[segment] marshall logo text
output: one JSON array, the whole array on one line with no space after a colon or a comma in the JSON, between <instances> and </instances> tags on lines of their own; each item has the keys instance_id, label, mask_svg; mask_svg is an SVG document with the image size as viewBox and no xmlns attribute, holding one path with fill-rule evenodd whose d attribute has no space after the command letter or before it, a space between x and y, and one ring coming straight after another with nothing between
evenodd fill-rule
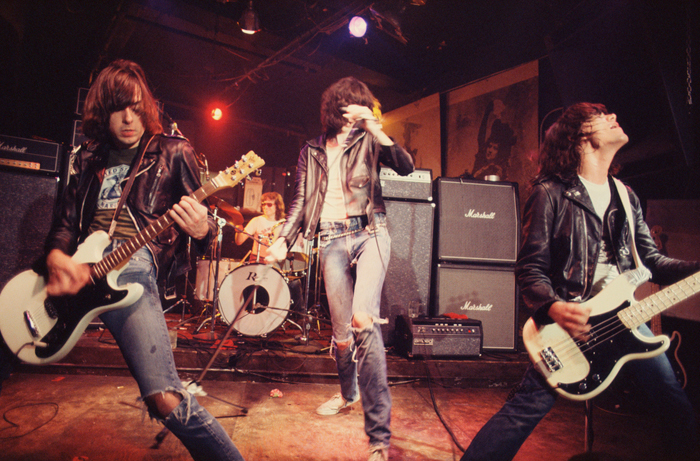
<instances>
[{"instance_id":1,"label":"marshall logo text","mask_svg":"<svg viewBox=\"0 0 700 461\"><path fill-rule=\"evenodd\" d=\"M465 218L489 219L493 220L495 217L496 213L494 212L486 213L488 212L477 212L473 209L471 209L466 213L464 214Z\"/></svg>"},{"instance_id":2,"label":"marshall logo text","mask_svg":"<svg viewBox=\"0 0 700 461\"><path fill-rule=\"evenodd\" d=\"M460 306L460 310L463 311L488 311L490 312L493 308L493 304L474 304L473 305L471 301L466 301L463 306Z\"/></svg>"}]
</instances>

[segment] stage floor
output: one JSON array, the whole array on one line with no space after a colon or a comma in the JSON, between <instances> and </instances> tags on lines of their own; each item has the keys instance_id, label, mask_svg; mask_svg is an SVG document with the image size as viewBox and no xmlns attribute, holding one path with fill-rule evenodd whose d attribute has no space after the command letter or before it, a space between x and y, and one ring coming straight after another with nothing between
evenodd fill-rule
<instances>
[{"instance_id":1,"label":"stage floor","mask_svg":"<svg viewBox=\"0 0 700 461\"><path fill-rule=\"evenodd\" d=\"M207 395L198 398L218 418L247 460L364 460L367 456L362 411L359 403L335 416L318 416L314 409L339 390L333 361L327 351L331 330L321 321L312 328L309 341L299 339L300 329L287 323L265 337L248 337L236 335L226 340L201 383ZM0 430L0 460L86 461L99 460L190 460L183 446L170 434L158 447L154 440L162 427L148 419L137 402L138 392L109 333L97 327L88 330L65 361L49 366L19 366L0 391L0 411L5 419ZM525 353L488 352L479 357L455 359L408 359L388 349L388 366L393 403L391 460L457 460L476 432L503 403L513 385L518 382L528 363ZM584 404L560 399L552 412L540 424L516 457L516 461L595 459L640 461L658 459L659 444L649 419L639 410L609 399L600 402L594 410L595 443L592 448L599 458L578 458L584 451ZM186 318L170 313L166 315L171 330L177 332L176 362L183 381L199 378L229 326L219 321L213 333L201 318ZM240 406L249 410L243 416Z\"/></svg>"}]
</instances>

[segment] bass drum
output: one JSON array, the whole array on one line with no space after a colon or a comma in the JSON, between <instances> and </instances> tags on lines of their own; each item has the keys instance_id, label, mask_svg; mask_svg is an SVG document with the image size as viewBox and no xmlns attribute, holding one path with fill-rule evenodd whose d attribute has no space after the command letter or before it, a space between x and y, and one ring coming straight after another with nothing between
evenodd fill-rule
<instances>
[{"instance_id":1,"label":"bass drum","mask_svg":"<svg viewBox=\"0 0 700 461\"><path fill-rule=\"evenodd\" d=\"M238 267L228 274L220 286L219 295L219 308L222 320L228 324L233 323L233 327L243 335L252 336L261 336L266 335L281 325L288 315L291 302L290 291L284 278L278 270L272 266L258 263L253 263ZM241 311L248 297L252 297L245 310Z\"/></svg>"}]
</instances>

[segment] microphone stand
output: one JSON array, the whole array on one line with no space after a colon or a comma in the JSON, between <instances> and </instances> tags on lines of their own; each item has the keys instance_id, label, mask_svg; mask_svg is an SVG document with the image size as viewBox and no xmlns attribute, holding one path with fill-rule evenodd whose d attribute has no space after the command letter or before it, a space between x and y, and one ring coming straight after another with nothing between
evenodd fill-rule
<instances>
[{"instance_id":1,"label":"microphone stand","mask_svg":"<svg viewBox=\"0 0 700 461\"><path fill-rule=\"evenodd\" d=\"M219 290L219 285L218 280L221 256L221 250L223 238L223 228L226 224L226 220L217 216L218 209L215 209L213 214L218 226L217 237L215 241L215 246L214 251L215 255L214 259L215 263L214 270L214 285L213 298L211 306L211 314L210 319L205 319L195 331L196 334L206 324L207 320L211 321L210 335L210 339L214 339L214 332L216 324L216 316L218 308Z\"/></svg>"}]
</instances>

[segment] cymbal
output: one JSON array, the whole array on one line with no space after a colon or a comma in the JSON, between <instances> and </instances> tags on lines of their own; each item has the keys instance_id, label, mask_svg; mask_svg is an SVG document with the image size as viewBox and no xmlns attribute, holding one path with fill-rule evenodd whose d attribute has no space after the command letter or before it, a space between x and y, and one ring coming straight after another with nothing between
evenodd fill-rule
<instances>
[{"instance_id":1,"label":"cymbal","mask_svg":"<svg viewBox=\"0 0 700 461\"><path fill-rule=\"evenodd\" d=\"M241 226L244 221L243 215L234 207L223 200L214 198L216 200L210 200L211 204L210 207L213 211L218 208L218 212L217 215L227 220L230 225L237 226Z\"/></svg>"}]
</instances>

